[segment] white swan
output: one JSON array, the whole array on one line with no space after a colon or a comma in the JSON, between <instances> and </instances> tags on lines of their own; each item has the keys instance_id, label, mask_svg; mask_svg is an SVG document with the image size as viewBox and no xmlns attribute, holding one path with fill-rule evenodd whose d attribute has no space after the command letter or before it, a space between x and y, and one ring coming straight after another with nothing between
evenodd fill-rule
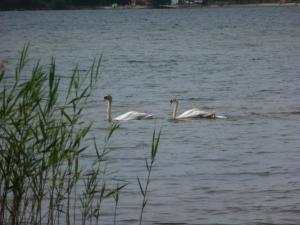
<instances>
[{"instance_id":1,"label":"white swan","mask_svg":"<svg viewBox=\"0 0 300 225\"><path fill-rule=\"evenodd\" d=\"M119 117L114 118L114 120L119 121L137 120L150 119L154 118L152 117L154 116L150 114L133 111L129 111L129 112L123 114L118 116ZM112 107L112 96L110 95L108 95L104 97L104 100L107 101L108 105L107 106L107 119L110 123L112 120L112 115L111 117Z\"/></svg>"},{"instance_id":2,"label":"white swan","mask_svg":"<svg viewBox=\"0 0 300 225\"><path fill-rule=\"evenodd\" d=\"M199 109L195 108L188 110L181 114L177 116L176 115L178 107L178 101L176 98L172 98L170 101L171 105L174 104L172 116L172 119L176 120L177 119L190 119L205 118L212 119L221 118L225 118L227 117L216 115L215 113L211 112L204 111Z\"/></svg>"}]
</instances>

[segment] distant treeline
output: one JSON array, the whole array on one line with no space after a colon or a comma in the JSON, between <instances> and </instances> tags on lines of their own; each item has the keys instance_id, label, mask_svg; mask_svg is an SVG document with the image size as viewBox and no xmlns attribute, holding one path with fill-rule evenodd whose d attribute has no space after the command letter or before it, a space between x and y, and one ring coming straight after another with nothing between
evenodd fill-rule
<instances>
[{"instance_id":1,"label":"distant treeline","mask_svg":"<svg viewBox=\"0 0 300 225\"><path fill-rule=\"evenodd\" d=\"M83 8L90 7L92 8L104 6L110 6L116 3L119 5L131 5L133 1L138 5L149 5L155 7L160 7L160 5L167 5L171 3L171 0L4 0L0 0L0 10L26 9L62 9ZM235 4L249 4L266 3L270 3L299 2L300 0L205 0L201 1L203 5L211 5L216 4L220 5ZM197 1L195 0L179 0L180 3L185 3L189 2L192 3Z\"/></svg>"},{"instance_id":2,"label":"distant treeline","mask_svg":"<svg viewBox=\"0 0 300 225\"><path fill-rule=\"evenodd\" d=\"M88 7L104 6L111 5L117 3L121 5L130 4L130 0L0 0L0 9L4 10L17 9L65 9L75 7L73 8Z\"/></svg>"},{"instance_id":3,"label":"distant treeline","mask_svg":"<svg viewBox=\"0 0 300 225\"><path fill-rule=\"evenodd\" d=\"M131 5L133 1L138 5L145 5L147 4L156 7L160 5L170 4L170 0L4 0L0 0L0 10L24 9L58 9L83 8L90 7L92 8L104 6L110 6L116 3L119 5Z\"/></svg>"},{"instance_id":4,"label":"distant treeline","mask_svg":"<svg viewBox=\"0 0 300 225\"><path fill-rule=\"evenodd\" d=\"M239 4L253 4L270 3L298 3L300 0L203 0L203 5L215 5L213 4L222 5Z\"/></svg>"}]
</instances>

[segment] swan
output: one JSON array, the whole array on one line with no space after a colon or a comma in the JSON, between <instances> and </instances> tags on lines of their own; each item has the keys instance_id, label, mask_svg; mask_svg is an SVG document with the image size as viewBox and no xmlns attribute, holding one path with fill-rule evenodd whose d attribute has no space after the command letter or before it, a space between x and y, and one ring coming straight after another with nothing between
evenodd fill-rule
<instances>
[{"instance_id":1,"label":"swan","mask_svg":"<svg viewBox=\"0 0 300 225\"><path fill-rule=\"evenodd\" d=\"M118 116L119 117L114 118L114 120L119 121L137 120L150 119L154 118L152 117L154 116L150 114L133 111L129 111L129 112L123 114ZM112 120L112 115L111 117L112 107L112 96L110 95L108 95L104 97L104 100L107 101L107 119L110 123Z\"/></svg>"},{"instance_id":2,"label":"swan","mask_svg":"<svg viewBox=\"0 0 300 225\"><path fill-rule=\"evenodd\" d=\"M211 112L204 111L199 109L195 108L188 110L181 114L177 116L176 115L178 107L178 101L176 98L172 98L170 101L171 105L174 104L172 116L172 119L176 120L177 119L190 119L205 118L212 119L221 118L225 118L227 117L216 115L215 113Z\"/></svg>"}]
</instances>

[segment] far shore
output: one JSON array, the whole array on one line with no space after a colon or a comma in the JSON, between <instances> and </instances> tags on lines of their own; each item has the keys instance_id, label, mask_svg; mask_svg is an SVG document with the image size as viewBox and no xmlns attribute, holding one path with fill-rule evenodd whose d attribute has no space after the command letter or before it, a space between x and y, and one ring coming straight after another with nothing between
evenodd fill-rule
<instances>
[{"instance_id":1,"label":"far shore","mask_svg":"<svg viewBox=\"0 0 300 225\"><path fill-rule=\"evenodd\" d=\"M255 4L228 4L220 5L216 5L206 6L209 7L284 7L289 6L287 7L295 6L299 6L299 4L297 3L257 3Z\"/></svg>"},{"instance_id":2,"label":"far shore","mask_svg":"<svg viewBox=\"0 0 300 225\"><path fill-rule=\"evenodd\" d=\"M235 7L295 7L300 6L300 4L296 3L258 3L256 4L213 4L207 5L195 4L191 4L171 5L161 5L160 8L167 9L172 9L191 8L223 8L228 7L226 8ZM146 6L140 5L133 6L127 5L123 6L113 7L110 6L100 7L95 7L92 9L112 9L116 10L121 9L153 9L153 7L145 5Z\"/></svg>"},{"instance_id":3,"label":"far shore","mask_svg":"<svg viewBox=\"0 0 300 225\"><path fill-rule=\"evenodd\" d=\"M199 4L191 4L169 5L162 5L158 8L165 9L171 9L192 8L225 8L246 7L296 7L300 6L300 1L299 4L294 2L295 3L265 3L243 4L228 4L230 3L214 4L205 5ZM108 10L129 9L153 9L153 7L148 5L134 5L136 6L128 5L119 5L117 6L71 6L62 10ZM0 11L15 11L36 10L56 10L54 9L48 9L43 8L39 9L12 9L6 10L0 9Z\"/></svg>"}]
</instances>

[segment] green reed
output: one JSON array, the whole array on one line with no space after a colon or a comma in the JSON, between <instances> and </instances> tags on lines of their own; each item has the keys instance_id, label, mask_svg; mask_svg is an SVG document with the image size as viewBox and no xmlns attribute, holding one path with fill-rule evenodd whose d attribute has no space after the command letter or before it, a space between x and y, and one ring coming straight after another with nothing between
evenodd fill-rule
<instances>
[{"instance_id":1,"label":"green reed","mask_svg":"<svg viewBox=\"0 0 300 225\"><path fill-rule=\"evenodd\" d=\"M103 201L109 197L115 201L113 224L116 224L117 210L120 192L128 183L118 184L114 187L108 185L106 166L110 140L120 125L112 123L108 129L103 148L99 148L96 139L88 138L93 124L85 121L83 115L87 101L96 85L99 78L101 57L95 59L86 73L82 74L77 65L73 70L68 85L66 94L60 94L61 88L61 82L56 72L56 63L53 58L48 66L42 65L38 62L33 68L30 77L24 77L24 70L28 63L28 53L29 45L22 49L16 68L14 76L7 75L5 70L0 71L0 101L2 102L0 110L0 225L39 224L55 225L60 224L100 224L101 220ZM154 130L151 153L151 159L150 163L146 160L148 174L146 186L142 188L139 178L138 182L143 196L143 201L140 219L141 224L143 211L145 207L148 188L152 166L155 160L160 134L156 137ZM95 152L92 163L88 167L82 165L81 158L84 152L92 146ZM78 217L79 212L81 216L81 221Z\"/></svg>"},{"instance_id":2,"label":"green reed","mask_svg":"<svg viewBox=\"0 0 300 225\"><path fill-rule=\"evenodd\" d=\"M137 177L138 182L143 199L142 202L140 216L139 221L139 225L143 224L142 223L143 216L144 210L146 206L148 199L147 200L148 189L150 182L150 177L154 162L155 162L157 155L158 146L160 141L161 132L160 130L158 134L156 137L156 133L154 129L152 140L151 151L150 160L150 164L147 159L146 157L145 161L147 170L147 175L145 187L143 187L141 181L139 177Z\"/></svg>"}]
</instances>

